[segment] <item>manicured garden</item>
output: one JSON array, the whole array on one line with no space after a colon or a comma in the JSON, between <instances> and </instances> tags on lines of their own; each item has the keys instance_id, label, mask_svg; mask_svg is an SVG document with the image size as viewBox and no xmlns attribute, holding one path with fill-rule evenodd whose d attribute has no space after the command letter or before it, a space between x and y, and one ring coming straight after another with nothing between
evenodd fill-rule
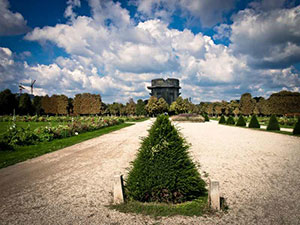
<instances>
[{"instance_id":1,"label":"manicured garden","mask_svg":"<svg viewBox=\"0 0 300 225\"><path fill-rule=\"evenodd\" d=\"M126 121L142 121L146 119L145 117L103 117L93 116L81 117L55 116L51 117L25 116L18 116L14 117L10 116L2 116L0 120L0 168L10 165L50 152L78 143L131 125L133 124L123 123Z\"/></svg>"}]
</instances>

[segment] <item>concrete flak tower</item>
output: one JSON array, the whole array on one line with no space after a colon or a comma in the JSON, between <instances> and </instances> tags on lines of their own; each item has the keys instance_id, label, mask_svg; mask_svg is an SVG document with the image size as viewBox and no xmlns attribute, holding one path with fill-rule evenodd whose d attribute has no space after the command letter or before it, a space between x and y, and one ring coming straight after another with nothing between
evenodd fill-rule
<instances>
[{"instance_id":1,"label":"concrete flak tower","mask_svg":"<svg viewBox=\"0 0 300 225\"><path fill-rule=\"evenodd\" d=\"M169 78L165 80L162 78L158 78L160 79L153 79L151 82L151 86L148 87L151 91L150 95L158 98L164 98L165 100L169 105L179 97L180 93L179 94L179 89L181 88L179 85L179 79Z\"/></svg>"}]
</instances>

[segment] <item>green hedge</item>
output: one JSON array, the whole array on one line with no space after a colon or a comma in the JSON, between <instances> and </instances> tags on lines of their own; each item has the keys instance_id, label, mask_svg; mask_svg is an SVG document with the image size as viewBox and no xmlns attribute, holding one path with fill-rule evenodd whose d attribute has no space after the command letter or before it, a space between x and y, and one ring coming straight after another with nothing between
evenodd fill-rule
<instances>
[{"instance_id":1,"label":"green hedge","mask_svg":"<svg viewBox=\"0 0 300 225\"><path fill-rule=\"evenodd\" d=\"M269 121L267 128L267 130L277 130L279 131L280 129L278 121L275 115L272 115Z\"/></svg>"},{"instance_id":2,"label":"green hedge","mask_svg":"<svg viewBox=\"0 0 300 225\"><path fill-rule=\"evenodd\" d=\"M235 125L235 121L233 117L231 116L230 115L226 122L227 125Z\"/></svg>"},{"instance_id":3,"label":"green hedge","mask_svg":"<svg viewBox=\"0 0 300 225\"><path fill-rule=\"evenodd\" d=\"M219 124L226 124L226 120L224 116L225 115L222 115L219 121Z\"/></svg>"},{"instance_id":4,"label":"green hedge","mask_svg":"<svg viewBox=\"0 0 300 225\"><path fill-rule=\"evenodd\" d=\"M126 195L131 199L143 202L170 202L177 203L195 199L206 194L205 183L201 178L194 163L192 161L188 153L189 146L183 138L179 134L175 127L171 123L168 116L162 115L157 117L157 119L149 131L149 135L143 141L136 158L132 163L132 167L127 178L125 187Z\"/></svg>"},{"instance_id":5,"label":"green hedge","mask_svg":"<svg viewBox=\"0 0 300 225\"><path fill-rule=\"evenodd\" d=\"M238 126L245 127L246 125L246 123L243 116L241 115L240 115L236 124L236 126Z\"/></svg>"},{"instance_id":6,"label":"green hedge","mask_svg":"<svg viewBox=\"0 0 300 225\"><path fill-rule=\"evenodd\" d=\"M293 130L293 134L295 135L299 135L300 133L300 118L299 116L298 121L295 125L294 129Z\"/></svg>"},{"instance_id":7,"label":"green hedge","mask_svg":"<svg viewBox=\"0 0 300 225\"><path fill-rule=\"evenodd\" d=\"M260 125L255 115L254 114L251 118L250 122L248 127L251 128L260 128Z\"/></svg>"}]
</instances>

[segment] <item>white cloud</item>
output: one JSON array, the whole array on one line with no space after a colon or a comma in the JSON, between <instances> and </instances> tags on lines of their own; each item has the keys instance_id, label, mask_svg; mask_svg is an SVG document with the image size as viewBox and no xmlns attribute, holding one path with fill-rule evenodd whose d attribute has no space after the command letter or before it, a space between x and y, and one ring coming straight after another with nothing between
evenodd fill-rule
<instances>
[{"instance_id":1,"label":"white cloud","mask_svg":"<svg viewBox=\"0 0 300 225\"><path fill-rule=\"evenodd\" d=\"M26 24L27 24L26 19L25 21L23 17L20 13L16 12L15 13L9 10L9 4L8 0L0 0L0 36L16 35L25 33L30 30L29 29Z\"/></svg>"},{"instance_id":2,"label":"white cloud","mask_svg":"<svg viewBox=\"0 0 300 225\"><path fill-rule=\"evenodd\" d=\"M247 55L247 59L249 64L255 67L266 68L286 68L300 61L300 33L299 29L300 25L300 6L288 9L280 9L264 12L258 12L252 9L246 9L238 13L233 19L234 22L231 27L232 33L230 40L232 41L231 48L238 54Z\"/></svg>"},{"instance_id":3,"label":"white cloud","mask_svg":"<svg viewBox=\"0 0 300 225\"><path fill-rule=\"evenodd\" d=\"M181 31L169 28L168 23L158 19L149 19L143 22L136 23L132 21L127 10L122 8L120 4L109 1L90 0L89 3L92 8L92 17L74 15L68 24L61 24L51 27L36 28L25 36L26 41L51 42L64 50L68 53L69 57L59 57L49 65L38 64L34 65L22 64L15 59L11 50L4 48L0 51L1 87L5 87L14 79L16 83L21 82L28 82L32 79L37 79L36 86L38 93L60 93L72 96L77 93L89 92L100 93L105 102L126 101L131 97L138 98L149 98L147 87L152 79L160 77L172 77L180 79L183 97L192 97L193 101L222 100L228 100L237 98L246 91L251 91L254 95L261 95L261 91L280 90L283 86L291 90L300 85L298 71L290 65L279 69L262 68L256 69L252 65L260 61L255 61L256 53L266 61L273 62L284 59L288 59L290 55L298 55L298 45L296 41L290 41L290 45L284 45L280 48L282 43L286 44L286 37L274 36L280 32L275 30L272 37L263 29L258 33L259 23L265 24L268 32L273 31L268 27L270 19L279 17L269 15L280 13L282 19L279 22L294 28L291 24L298 23L291 9L284 11L291 16L292 20L287 20L286 15L279 10L260 14L252 9L241 11L234 19L232 27L219 25L217 29L221 35L229 36L226 30L232 29L231 43L229 47L220 44L216 44L212 38L201 33L195 34L188 29ZM256 43L265 44L266 40L273 41L274 49L268 49L272 46L260 46ZM298 39L298 30L293 29L287 37L292 40L293 35ZM279 52L275 57L267 51ZM11 79L6 78L3 74L10 74ZM73 7L75 3L73 1L68 4ZM283 26L273 25L275 28Z\"/></svg>"}]
</instances>

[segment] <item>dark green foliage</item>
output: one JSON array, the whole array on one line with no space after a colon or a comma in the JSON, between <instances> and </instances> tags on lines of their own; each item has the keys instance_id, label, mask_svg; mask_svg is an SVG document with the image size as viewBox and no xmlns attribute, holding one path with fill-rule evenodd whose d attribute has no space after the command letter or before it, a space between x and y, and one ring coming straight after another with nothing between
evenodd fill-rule
<instances>
[{"instance_id":1,"label":"dark green foliage","mask_svg":"<svg viewBox=\"0 0 300 225\"><path fill-rule=\"evenodd\" d=\"M275 115L272 115L269 121L269 123L267 127L267 130L280 130L279 124Z\"/></svg>"},{"instance_id":2,"label":"dark green foliage","mask_svg":"<svg viewBox=\"0 0 300 225\"><path fill-rule=\"evenodd\" d=\"M250 128L260 128L260 125L255 115L254 114L251 118L250 122L248 126Z\"/></svg>"},{"instance_id":3,"label":"dark green foliage","mask_svg":"<svg viewBox=\"0 0 300 225\"><path fill-rule=\"evenodd\" d=\"M146 115L147 113L145 107L146 106L145 102L141 99L140 98L137 102L136 109L136 115L140 116L142 115Z\"/></svg>"},{"instance_id":4,"label":"dark green foliage","mask_svg":"<svg viewBox=\"0 0 300 225\"><path fill-rule=\"evenodd\" d=\"M235 125L235 121L233 117L231 116L230 115L226 122L227 125Z\"/></svg>"},{"instance_id":5,"label":"dark green foliage","mask_svg":"<svg viewBox=\"0 0 300 225\"><path fill-rule=\"evenodd\" d=\"M22 115L32 114L33 112L33 108L32 103L30 97L27 93L20 95L19 106L19 114Z\"/></svg>"},{"instance_id":6,"label":"dark green foliage","mask_svg":"<svg viewBox=\"0 0 300 225\"><path fill-rule=\"evenodd\" d=\"M33 102L32 104L34 109L34 113L37 115L40 115L44 113L44 111L42 107L42 97L40 96L36 96L33 98Z\"/></svg>"},{"instance_id":7,"label":"dark green foliage","mask_svg":"<svg viewBox=\"0 0 300 225\"><path fill-rule=\"evenodd\" d=\"M236 126L238 126L245 127L246 125L246 123L243 116L241 115L240 115L238 120L236 124Z\"/></svg>"},{"instance_id":8,"label":"dark green foliage","mask_svg":"<svg viewBox=\"0 0 300 225\"><path fill-rule=\"evenodd\" d=\"M225 115L222 115L219 121L219 124L226 124L226 120L224 116Z\"/></svg>"},{"instance_id":9,"label":"dark green foliage","mask_svg":"<svg viewBox=\"0 0 300 225\"><path fill-rule=\"evenodd\" d=\"M293 134L295 135L299 135L300 133L300 118L299 116L298 121L295 125L294 129L293 130Z\"/></svg>"},{"instance_id":10,"label":"dark green foliage","mask_svg":"<svg viewBox=\"0 0 300 225\"><path fill-rule=\"evenodd\" d=\"M206 122L210 121L209 120L209 118L207 114L204 114L205 123Z\"/></svg>"},{"instance_id":11,"label":"dark green foliage","mask_svg":"<svg viewBox=\"0 0 300 225\"><path fill-rule=\"evenodd\" d=\"M176 129L171 123L168 116L160 115L155 122L149 131L149 135L143 141L138 153L137 157L132 163L132 168L129 173L125 188L127 196L131 199L143 202L170 202L177 203L192 200L202 195L206 194L205 183L201 178L196 167L188 155L188 149L189 147L185 140L181 137Z\"/></svg>"},{"instance_id":12,"label":"dark green foliage","mask_svg":"<svg viewBox=\"0 0 300 225\"><path fill-rule=\"evenodd\" d=\"M13 110L15 109L17 113L18 105L18 101L15 95L11 93L12 92L8 89L3 90L5 91L0 92L0 114L2 115L6 115L13 114Z\"/></svg>"}]
</instances>

